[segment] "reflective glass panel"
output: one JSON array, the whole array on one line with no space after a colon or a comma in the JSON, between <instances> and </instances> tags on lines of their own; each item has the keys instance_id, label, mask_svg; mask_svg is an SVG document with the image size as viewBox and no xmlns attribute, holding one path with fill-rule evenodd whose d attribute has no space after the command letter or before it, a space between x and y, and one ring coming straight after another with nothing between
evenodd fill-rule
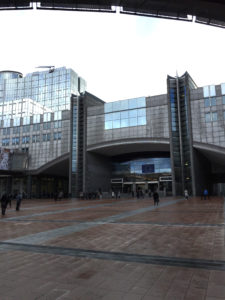
<instances>
[{"instance_id":1,"label":"reflective glass panel","mask_svg":"<svg viewBox=\"0 0 225 300\"><path fill-rule=\"evenodd\" d=\"M209 107L210 105L210 99L208 98L207 97L204 101L205 107Z\"/></svg>"},{"instance_id":2,"label":"reflective glass panel","mask_svg":"<svg viewBox=\"0 0 225 300\"><path fill-rule=\"evenodd\" d=\"M216 97L212 97L211 100L211 104L212 106L216 105Z\"/></svg>"},{"instance_id":3,"label":"reflective glass panel","mask_svg":"<svg viewBox=\"0 0 225 300\"><path fill-rule=\"evenodd\" d=\"M114 120L113 123L113 128L120 128L120 120Z\"/></svg>"},{"instance_id":4,"label":"reflective glass panel","mask_svg":"<svg viewBox=\"0 0 225 300\"><path fill-rule=\"evenodd\" d=\"M222 83L221 86L221 94L224 95L225 95L225 83Z\"/></svg>"},{"instance_id":5,"label":"reflective glass panel","mask_svg":"<svg viewBox=\"0 0 225 300\"><path fill-rule=\"evenodd\" d=\"M127 119L128 117L128 111L124 111L120 113L121 119L122 120L123 119Z\"/></svg>"},{"instance_id":6,"label":"reflective glass panel","mask_svg":"<svg viewBox=\"0 0 225 300\"><path fill-rule=\"evenodd\" d=\"M112 121L106 121L105 124L105 129L112 129Z\"/></svg>"},{"instance_id":7,"label":"reflective glass panel","mask_svg":"<svg viewBox=\"0 0 225 300\"><path fill-rule=\"evenodd\" d=\"M128 100L122 100L121 103L121 110L127 110L128 108Z\"/></svg>"},{"instance_id":8,"label":"reflective glass panel","mask_svg":"<svg viewBox=\"0 0 225 300\"><path fill-rule=\"evenodd\" d=\"M142 117L138 117L138 125L146 125L146 117L144 116Z\"/></svg>"},{"instance_id":9,"label":"reflective glass panel","mask_svg":"<svg viewBox=\"0 0 225 300\"><path fill-rule=\"evenodd\" d=\"M211 97L216 96L216 94L215 85L210 85L210 95Z\"/></svg>"},{"instance_id":10,"label":"reflective glass panel","mask_svg":"<svg viewBox=\"0 0 225 300\"><path fill-rule=\"evenodd\" d=\"M137 107L141 108L139 107L145 107L146 105L146 100L143 96L142 98L138 98L137 101Z\"/></svg>"},{"instance_id":11,"label":"reflective glass panel","mask_svg":"<svg viewBox=\"0 0 225 300\"><path fill-rule=\"evenodd\" d=\"M203 94L204 98L206 98L210 96L209 91L209 86L205 86L204 88L203 86Z\"/></svg>"},{"instance_id":12,"label":"reflective glass panel","mask_svg":"<svg viewBox=\"0 0 225 300\"><path fill-rule=\"evenodd\" d=\"M129 126L137 126L138 125L137 118L138 117L134 118L129 118Z\"/></svg>"},{"instance_id":13,"label":"reflective glass panel","mask_svg":"<svg viewBox=\"0 0 225 300\"><path fill-rule=\"evenodd\" d=\"M115 101L117 102L113 102L113 107L112 105L113 111L120 111L121 109L121 101Z\"/></svg>"},{"instance_id":14,"label":"reflective glass panel","mask_svg":"<svg viewBox=\"0 0 225 300\"><path fill-rule=\"evenodd\" d=\"M130 110L129 113L129 118L133 118L137 117L137 110L136 109L134 110Z\"/></svg>"},{"instance_id":15,"label":"reflective glass panel","mask_svg":"<svg viewBox=\"0 0 225 300\"><path fill-rule=\"evenodd\" d=\"M138 107L137 104L137 99L130 99L129 100L128 99L129 103L128 105L129 109L133 109Z\"/></svg>"},{"instance_id":16,"label":"reflective glass panel","mask_svg":"<svg viewBox=\"0 0 225 300\"><path fill-rule=\"evenodd\" d=\"M129 119L121 119L121 128L128 127L129 125Z\"/></svg>"},{"instance_id":17,"label":"reflective glass panel","mask_svg":"<svg viewBox=\"0 0 225 300\"><path fill-rule=\"evenodd\" d=\"M112 103L105 103L104 105L104 109L105 113L110 112L112 112Z\"/></svg>"},{"instance_id":18,"label":"reflective glass panel","mask_svg":"<svg viewBox=\"0 0 225 300\"><path fill-rule=\"evenodd\" d=\"M217 113L218 112L213 112L212 115L212 121L217 121L218 118Z\"/></svg>"},{"instance_id":19,"label":"reflective glass panel","mask_svg":"<svg viewBox=\"0 0 225 300\"><path fill-rule=\"evenodd\" d=\"M212 114L209 113L205 114L205 116L206 122L210 122L211 120L211 115Z\"/></svg>"}]
</instances>

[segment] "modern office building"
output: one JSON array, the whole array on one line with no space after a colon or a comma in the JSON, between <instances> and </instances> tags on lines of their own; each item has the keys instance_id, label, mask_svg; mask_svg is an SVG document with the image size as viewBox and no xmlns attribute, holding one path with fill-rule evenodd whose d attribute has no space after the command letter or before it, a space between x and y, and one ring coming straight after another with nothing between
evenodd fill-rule
<instances>
[{"instance_id":1,"label":"modern office building","mask_svg":"<svg viewBox=\"0 0 225 300\"><path fill-rule=\"evenodd\" d=\"M23 77L20 72L4 71L0 72L0 107L1 123L0 136L1 150L0 173L0 192L24 192L29 197L51 197L53 192L63 190L65 194L71 194L74 198L84 192L109 191L113 188L125 193L130 193L139 189L146 191L157 189L164 195L182 195L186 187L192 195L200 195L204 188L217 195L225 192L225 84L197 87L188 73L180 77L167 76L167 94L137 98L107 103L87 92L85 81L72 70L64 68L51 69L29 74Z\"/></svg>"}]
</instances>

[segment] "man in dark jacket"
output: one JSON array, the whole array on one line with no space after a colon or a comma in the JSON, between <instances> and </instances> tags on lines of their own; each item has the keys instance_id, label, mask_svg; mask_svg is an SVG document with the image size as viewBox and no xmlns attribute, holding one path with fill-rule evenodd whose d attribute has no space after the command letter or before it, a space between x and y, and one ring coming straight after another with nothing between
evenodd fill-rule
<instances>
[{"instance_id":1,"label":"man in dark jacket","mask_svg":"<svg viewBox=\"0 0 225 300\"><path fill-rule=\"evenodd\" d=\"M157 191L156 190L153 194L154 203L154 207L156 204L158 207L159 199L159 195Z\"/></svg>"},{"instance_id":2,"label":"man in dark jacket","mask_svg":"<svg viewBox=\"0 0 225 300\"><path fill-rule=\"evenodd\" d=\"M5 214L8 202L8 198L6 193L4 193L1 198L1 204L2 214L4 217Z\"/></svg>"}]
</instances>

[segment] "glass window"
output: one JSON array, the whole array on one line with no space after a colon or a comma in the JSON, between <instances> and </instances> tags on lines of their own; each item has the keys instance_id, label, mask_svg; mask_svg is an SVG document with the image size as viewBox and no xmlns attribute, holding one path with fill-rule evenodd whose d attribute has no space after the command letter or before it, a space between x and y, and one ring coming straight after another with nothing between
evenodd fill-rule
<instances>
[{"instance_id":1,"label":"glass window","mask_svg":"<svg viewBox=\"0 0 225 300\"><path fill-rule=\"evenodd\" d=\"M124 111L120 113L121 121L122 119L126 119L130 116L129 115L128 111Z\"/></svg>"},{"instance_id":2,"label":"glass window","mask_svg":"<svg viewBox=\"0 0 225 300\"><path fill-rule=\"evenodd\" d=\"M43 123L43 130L46 130L51 129L51 122L45 122L47 123Z\"/></svg>"},{"instance_id":3,"label":"glass window","mask_svg":"<svg viewBox=\"0 0 225 300\"><path fill-rule=\"evenodd\" d=\"M129 118L133 118L137 117L137 110L136 109L134 110L130 110L129 113Z\"/></svg>"},{"instance_id":4,"label":"glass window","mask_svg":"<svg viewBox=\"0 0 225 300\"><path fill-rule=\"evenodd\" d=\"M3 127L10 127L10 119L4 119L3 122Z\"/></svg>"},{"instance_id":5,"label":"glass window","mask_svg":"<svg viewBox=\"0 0 225 300\"><path fill-rule=\"evenodd\" d=\"M128 118L126 119L121 119L121 128L128 127L129 127L129 119Z\"/></svg>"},{"instance_id":6,"label":"glass window","mask_svg":"<svg viewBox=\"0 0 225 300\"><path fill-rule=\"evenodd\" d=\"M138 114L138 116L146 116L146 110L144 107L143 109L139 109L137 110Z\"/></svg>"},{"instance_id":7,"label":"glass window","mask_svg":"<svg viewBox=\"0 0 225 300\"><path fill-rule=\"evenodd\" d=\"M137 126L138 125L137 118L129 118L129 126Z\"/></svg>"},{"instance_id":8,"label":"glass window","mask_svg":"<svg viewBox=\"0 0 225 300\"><path fill-rule=\"evenodd\" d=\"M211 97L216 96L216 94L215 85L210 85L210 95Z\"/></svg>"},{"instance_id":9,"label":"glass window","mask_svg":"<svg viewBox=\"0 0 225 300\"><path fill-rule=\"evenodd\" d=\"M61 121L55 121L54 124L54 128L61 128Z\"/></svg>"},{"instance_id":10,"label":"glass window","mask_svg":"<svg viewBox=\"0 0 225 300\"><path fill-rule=\"evenodd\" d=\"M106 121L105 124L105 129L112 129L112 121Z\"/></svg>"},{"instance_id":11,"label":"glass window","mask_svg":"<svg viewBox=\"0 0 225 300\"><path fill-rule=\"evenodd\" d=\"M51 134L49 133L45 134L43 134L43 141L50 141L51 137Z\"/></svg>"},{"instance_id":12,"label":"glass window","mask_svg":"<svg viewBox=\"0 0 225 300\"><path fill-rule=\"evenodd\" d=\"M33 123L40 123L40 115L33 115Z\"/></svg>"},{"instance_id":13,"label":"glass window","mask_svg":"<svg viewBox=\"0 0 225 300\"><path fill-rule=\"evenodd\" d=\"M121 101L117 101L112 103L112 107L113 111L120 111L121 109Z\"/></svg>"},{"instance_id":14,"label":"glass window","mask_svg":"<svg viewBox=\"0 0 225 300\"><path fill-rule=\"evenodd\" d=\"M145 107L146 105L146 100L143 96L142 98L138 98L137 101L137 107L141 108L139 107Z\"/></svg>"},{"instance_id":15,"label":"glass window","mask_svg":"<svg viewBox=\"0 0 225 300\"><path fill-rule=\"evenodd\" d=\"M40 141L40 135L33 135L32 138L32 142L35 143Z\"/></svg>"},{"instance_id":16,"label":"glass window","mask_svg":"<svg viewBox=\"0 0 225 300\"><path fill-rule=\"evenodd\" d=\"M211 115L212 114L209 113L205 114L205 118L206 122L210 122L211 120Z\"/></svg>"},{"instance_id":17,"label":"glass window","mask_svg":"<svg viewBox=\"0 0 225 300\"><path fill-rule=\"evenodd\" d=\"M222 96L222 101L225 106L225 96Z\"/></svg>"},{"instance_id":18,"label":"glass window","mask_svg":"<svg viewBox=\"0 0 225 300\"><path fill-rule=\"evenodd\" d=\"M4 138L6 139L2 139L2 146L9 146L9 142L10 142L9 138Z\"/></svg>"},{"instance_id":19,"label":"glass window","mask_svg":"<svg viewBox=\"0 0 225 300\"><path fill-rule=\"evenodd\" d=\"M30 116L27 116L23 117L23 125L27 125L30 124Z\"/></svg>"},{"instance_id":20,"label":"glass window","mask_svg":"<svg viewBox=\"0 0 225 300\"><path fill-rule=\"evenodd\" d=\"M146 117L144 116L142 117L138 117L138 125L146 125Z\"/></svg>"},{"instance_id":21,"label":"glass window","mask_svg":"<svg viewBox=\"0 0 225 300\"><path fill-rule=\"evenodd\" d=\"M104 111L105 113L110 112L112 112L112 103L105 103L104 106Z\"/></svg>"},{"instance_id":22,"label":"glass window","mask_svg":"<svg viewBox=\"0 0 225 300\"><path fill-rule=\"evenodd\" d=\"M36 124L34 124L33 127L33 131L39 131L40 129L40 123Z\"/></svg>"},{"instance_id":23,"label":"glass window","mask_svg":"<svg viewBox=\"0 0 225 300\"><path fill-rule=\"evenodd\" d=\"M216 105L216 97L212 97L211 100L211 104L212 106Z\"/></svg>"},{"instance_id":24,"label":"glass window","mask_svg":"<svg viewBox=\"0 0 225 300\"><path fill-rule=\"evenodd\" d=\"M13 121L13 126L19 126L20 124L20 117L16 117L18 118L14 118Z\"/></svg>"},{"instance_id":25,"label":"glass window","mask_svg":"<svg viewBox=\"0 0 225 300\"><path fill-rule=\"evenodd\" d=\"M111 119L116 120L120 120L120 112L117 112L112 114L113 116L112 115L113 118Z\"/></svg>"},{"instance_id":26,"label":"glass window","mask_svg":"<svg viewBox=\"0 0 225 300\"><path fill-rule=\"evenodd\" d=\"M22 138L22 142L23 144L28 143L29 143L30 139L30 137L28 136L23 136Z\"/></svg>"},{"instance_id":27,"label":"glass window","mask_svg":"<svg viewBox=\"0 0 225 300\"><path fill-rule=\"evenodd\" d=\"M225 119L225 112L224 110L223 115L224 121Z\"/></svg>"},{"instance_id":28,"label":"glass window","mask_svg":"<svg viewBox=\"0 0 225 300\"><path fill-rule=\"evenodd\" d=\"M55 132L54 135L54 140L60 140L61 138L61 132Z\"/></svg>"},{"instance_id":29,"label":"glass window","mask_svg":"<svg viewBox=\"0 0 225 300\"><path fill-rule=\"evenodd\" d=\"M129 105L128 103L129 109L133 109L138 107L137 104L137 99L129 99L128 102L129 100Z\"/></svg>"},{"instance_id":30,"label":"glass window","mask_svg":"<svg viewBox=\"0 0 225 300\"><path fill-rule=\"evenodd\" d=\"M217 112L212 112L212 121L217 121L218 117L217 116Z\"/></svg>"},{"instance_id":31,"label":"glass window","mask_svg":"<svg viewBox=\"0 0 225 300\"><path fill-rule=\"evenodd\" d=\"M210 96L209 91L209 86L205 86L204 88L203 86L203 94L204 98L206 98Z\"/></svg>"},{"instance_id":32,"label":"glass window","mask_svg":"<svg viewBox=\"0 0 225 300\"><path fill-rule=\"evenodd\" d=\"M111 113L107 114L105 114L105 121L111 121L113 116L113 114Z\"/></svg>"},{"instance_id":33,"label":"glass window","mask_svg":"<svg viewBox=\"0 0 225 300\"><path fill-rule=\"evenodd\" d=\"M204 101L205 107L209 107L210 105L210 99L208 98L207 97Z\"/></svg>"},{"instance_id":34,"label":"glass window","mask_svg":"<svg viewBox=\"0 0 225 300\"><path fill-rule=\"evenodd\" d=\"M3 135L10 135L10 128L9 127L7 128L3 128Z\"/></svg>"},{"instance_id":35,"label":"glass window","mask_svg":"<svg viewBox=\"0 0 225 300\"><path fill-rule=\"evenodd\" d=\"M121 103L121 110L127 110L128 108L128 100L122 100Z\"/></svg>"},{"instance_id":36,"label":"glass window","mask_svg":"<svg viewBox=\"0 0 225 300\"><path fill-rule=\"evenodd\" d=\"M55 111L54 114L54 120L56 121L57 120L61 120L62 118L62 111Z\"/></svg>"},{"instance_id":37,"label":"glass window","mask_svg":"<svg viewBox=\"0 0 225 300\"><path fill-rule=\"evenodd\" d=\"M114 120L113 123L112 127L113 125L113 128L120 128L120 120Z\"/></svg>"},{"instance_id":38,"label":"glass window","mask_svg":"<svg viewBox=\"0 0 225 300\"><path fill-rule=\"evenodd\" d=\"M13 134L18 134L20 131L20 127L18 125L17 127L13 127Z\"/></svg>"},{"instance_id":39,"label":"glass window","mask_svg":"<svg viewBox=\"0 0 225 300\"><path fill-rule=\"evenodd\" d=\"M19 139L20 141L19 137L15 137L13 138L12 139L12 145L19 145Z\"/></svg>"},{"instance_id":40,"label":"glass window","mask_svg":"<svg viewBox=\"0 0 225 300\"><path fill-rule=\"evenodd\" d=\"M43 118L43 122L47 122L51 121L51 113L44 113Z\"/></svg>"},{"instance_id":41,"label":"glass window","mask_svg":"<svg viewBox=\"0 0 225 300\"><path fill-rule=\"evenodd\" d=\"M225 83L222 83L221 86L221 94L224 95L225 95Z\"/></svg>"},{"instance_id":42,"label":"glass window","mask_svg":"<svg viewBox=\"0 0 225 300\"><path fill-rule=\"evenodd\" d=\"M23 126L23 132L29 132L30 130L30 125L25 125L27 126Z\"/></svg>"}]
</instances>

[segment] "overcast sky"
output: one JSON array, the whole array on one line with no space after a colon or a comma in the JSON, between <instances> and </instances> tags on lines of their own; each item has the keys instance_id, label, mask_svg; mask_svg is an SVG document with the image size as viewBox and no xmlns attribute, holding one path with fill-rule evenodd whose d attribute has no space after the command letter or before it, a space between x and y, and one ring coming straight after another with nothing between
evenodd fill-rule
<instances>
[{"instance_id":1,"label":"overcast sky","mask_svg":"<svg viewBox=\"0 0 225 300\"><path fill-rule=\"evenodd\" d=\"M192 23L116 14L31 10L26 11L0 11L1 45L0 52L1 70L8 69L19 71L24 74L36 71L35 67L42 65L53 65L57 67L65 66L73 69L87 81L87 90L106 102L142 96L148 96L166 93L166 82L167 74L175 76L177 71L180 76L187 70L198 86L225 82L225 29Z\"/></svg>"}]
</instances>

